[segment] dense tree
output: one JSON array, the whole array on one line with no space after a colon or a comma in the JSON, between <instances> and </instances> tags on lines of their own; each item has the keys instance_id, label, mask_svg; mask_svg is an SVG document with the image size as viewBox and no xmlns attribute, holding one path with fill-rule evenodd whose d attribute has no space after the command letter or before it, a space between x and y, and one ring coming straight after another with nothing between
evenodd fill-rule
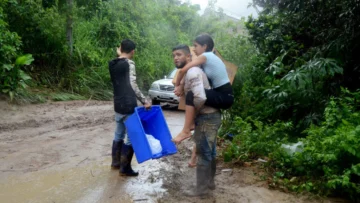
<instances>
[{"instance_id":1,"label":"dense tree","mask_svg":"<svg viewBox=\"0 0 360 203\"><path fill-rule=\"evenodd\" d=\"M230 111L227 127L223 129L224 134L232 135L233 141L224 153L227 160L246 160L264 156L269 158L268 167L272 178L270 186L290 189L296 191L308 191L328 195L341 195L355 199L360 195L360 175L359 170L360 152L359 143L360 138L359 129L359 80L360 73L359 69L360 59L357 55L360 46L360 2L351 0L340 1L302 0L254 0L254 5L262 8L258 18L250 17L246 23L251 41L256 47L257 56L253 57L253 61L240 70L241 78L241 85L235 90L236 96L236 103ZM297 143L300 148L294 155L291 151L292 147L286 145L288 141L293 142L302 141Z\"/></svg>"},{"instance_id":2,"label":"dense tree","mask_svg":"<svg viewBox=\"0 0 360 203\"><path fill-rule=\"evenodd\" d=\"M171 48L179 43L191 44L194 37L201 32L209 32L214 35L222 29L221 24L213 19L205 19L198 15L199 6L177 1L153 0L149 1L139 0L130 1L124 0L104 1L92 0L88 1L78 0L61 0L55 1L27 0L23 1L11 0L1 1L1 9L3 7L4 25L8 31L19 38L13 42L9 42L9 46L14 50L12 58L8 58L7 64L15 59L16 54L31 53L35 59L31 68L25 68L32 77L34 86L57 88L79 94L91 95L96 99L112 98L107 67L107 62L115 56L115 48L119 46L120 40L126 38L133 39L137 44L135 60L138 68L140 86L146 90L154 80L160 78L174 67L170 55Z\"/></svg>"}]
</instances>

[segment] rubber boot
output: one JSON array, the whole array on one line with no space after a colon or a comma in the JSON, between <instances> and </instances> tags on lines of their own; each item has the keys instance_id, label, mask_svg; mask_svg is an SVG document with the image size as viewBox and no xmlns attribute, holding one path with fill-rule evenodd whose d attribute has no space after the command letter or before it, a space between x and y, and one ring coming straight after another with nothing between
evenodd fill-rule
<instances>
[{"instance_id":1,"label":"rubber boot","mask_svg":"<svg viewBox=\"0 0 360 203\"><path fill-rule=\"evenodd\" d=\"M215 182L216 166L216 160L214 159L211 161L211 165L210 176L208 188L212 190L215 190Z\"/></svg>"},{"instance_id":2,"label":"rubber boot","mask_svg":"<svg viewBox=\"0 0 360 203\"><path fill-rule=\"evenodd\" d=\"M112 159L111 168L116 169L120 169L120 165L121 149L123 144L123 140L119 141L113 141L112 148Z\"/></svg>"},{"instance_id":3,"label":"rubber boot","mask_svg":"<svg viewBox=\"0 0 360 203\"><path fill-rule=\"evenodd\" d=\"M121 153L120 168L119 174L122 176L138 176L139 173L134 171L133 170L131 166L131 162L134 152L133 148L131 145L127 145L123 144L122 147Z\"/></svg>"},{"instance_id":4,"label":"rubber boot","mask_svg":"<svg viewBox=\"0 0 360 203\"><path fill-rule=\"evenodd\" d=\"M204 197L208 195L209 194L209 190L208 185L209 187L209 181L211 169L210 166L208 166L198 165L196 171L196 176L197 182L195 190L189 190L185 192L185 195L189 197Z\"/></svg>"}]
</instances>

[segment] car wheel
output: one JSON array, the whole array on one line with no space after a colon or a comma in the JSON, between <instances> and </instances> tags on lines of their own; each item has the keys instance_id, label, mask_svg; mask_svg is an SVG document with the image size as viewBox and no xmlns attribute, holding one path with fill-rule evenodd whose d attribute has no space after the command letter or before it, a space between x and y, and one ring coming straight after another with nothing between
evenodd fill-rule
<instances>
[{"instance_id":1,"label":"car wheel","mask_svg":"<svg viewBox=\"0 0 360 203\"><path fill-rule=\"evenodd\" d=\"M160 105L160 101L153 99L152 101L152 105Z\"/></svg>"}]
</instances>

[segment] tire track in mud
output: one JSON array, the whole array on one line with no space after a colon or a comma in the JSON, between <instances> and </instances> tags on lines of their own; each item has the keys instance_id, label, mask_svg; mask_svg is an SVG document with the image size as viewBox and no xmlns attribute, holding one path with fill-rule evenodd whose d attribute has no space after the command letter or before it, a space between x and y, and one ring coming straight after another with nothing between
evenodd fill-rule
<instances>
[{"instance_id":1,"label":"tire track in mud","mask_svg":"<svg viewBox=\"0 0 360 203\"><path fill-rule=\"evenodd\" d=\"M109 122L113 121L113 116L108 115L108 116L97 119L92 118L88 117L78 117L71 119L67 119L67 121L61 123L57 123L62 118L55 118L50 120L48 119L43 119L38 120L34 119L12 123L4 123L0 124L0 131L1 133L10 132L8 131L13 132L17 130L21 130L31 128L38 128L42 127L46 125L59 125L63 124L62 126L55 129L56 130L62 130L75 127L79 128L86 127L92 125L100 125Z\"/></svg>"},{"instance_id":2,"label":"tire track in mud","mask_svg":"<svg viewBox=\"0 0 360 203\"><path fill-rule=\"evenodd\" d=\"M5 173L30 172L47 169L52 170L60 165L67 167L77 166L78 160L90 154L97 159L105 154L108 155L107 150L111 148L109 141L109 146L103 147L107 143L105 135L113 136L108 131L112 128L114 117L113 107L111 102L103 102L91 101L84 105L85 101L65 102L37 105L11 106L0 101L0 160L3 164L0 165L0 170L5 177ZM90 159L85 162L92 162Z\"/></svg>"},{"instance_id":3,"label":"tire track in mud","mask_svg":"<svg viewBox=\"0 0 360 203\"><path fill-rule=\"evenodd\" d=\"M28 113L23 113L21 106L17 111L21 115L17 115L15 119L2 119L0 126L0 142L14 142L21 140L43 135L54 131L58 131L75 129L79 129L98 126L113 122L114 116L112 108L109 104L84 106L77 104L70 103L63 106L57 104L40 109L36 106L33 106ZM0 112L6 117L14 113L8 110L4 112Z\"/></svg>"},{"instance_id":4,"label":"tire track in mud","mask_svg":"<svg viewBox=\"0 0 360 203\"><path fill-rule=\"evenodd\" d=\"M35 128L39 127L43 124L47 124L47 123L51 122L51 120L47 120L41 121L41 122L34 119L30 119L30 120L23 121L15 123L1 123L0 126L0 132L4 132L11 131L28 128Z\"/></svg>"}]
</instances>

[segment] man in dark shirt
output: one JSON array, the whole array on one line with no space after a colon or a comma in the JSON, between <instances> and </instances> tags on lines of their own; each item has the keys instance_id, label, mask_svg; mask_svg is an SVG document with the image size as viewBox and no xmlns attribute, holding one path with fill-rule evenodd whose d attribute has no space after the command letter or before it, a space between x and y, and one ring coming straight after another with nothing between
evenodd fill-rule
<instances>
[{"instance_id":1,"label":"man in dark shirt","mask_svg":"<svg viewBox=\"0 0 360 203\"><path fill-rule=\"evenodd\" d=\"M152 105L147 102L144 96L139 89L136 80L135 63L131 60L134 54L136 45L133 41L126 39L121 42L121 47L117 49L118 57L109 62L109 70L113 86L114 96L114 105L116 126L112 149L112 162L111 167L115 169L120 169L119 174L125 176L137 176L138 172L132 171L131 162L134 152L133 148L130 141L127 136L124 122L128 116L134 113L134 109L137 105L137 99L147 108L148 108Z\"/></svg>"}]
</instances>

